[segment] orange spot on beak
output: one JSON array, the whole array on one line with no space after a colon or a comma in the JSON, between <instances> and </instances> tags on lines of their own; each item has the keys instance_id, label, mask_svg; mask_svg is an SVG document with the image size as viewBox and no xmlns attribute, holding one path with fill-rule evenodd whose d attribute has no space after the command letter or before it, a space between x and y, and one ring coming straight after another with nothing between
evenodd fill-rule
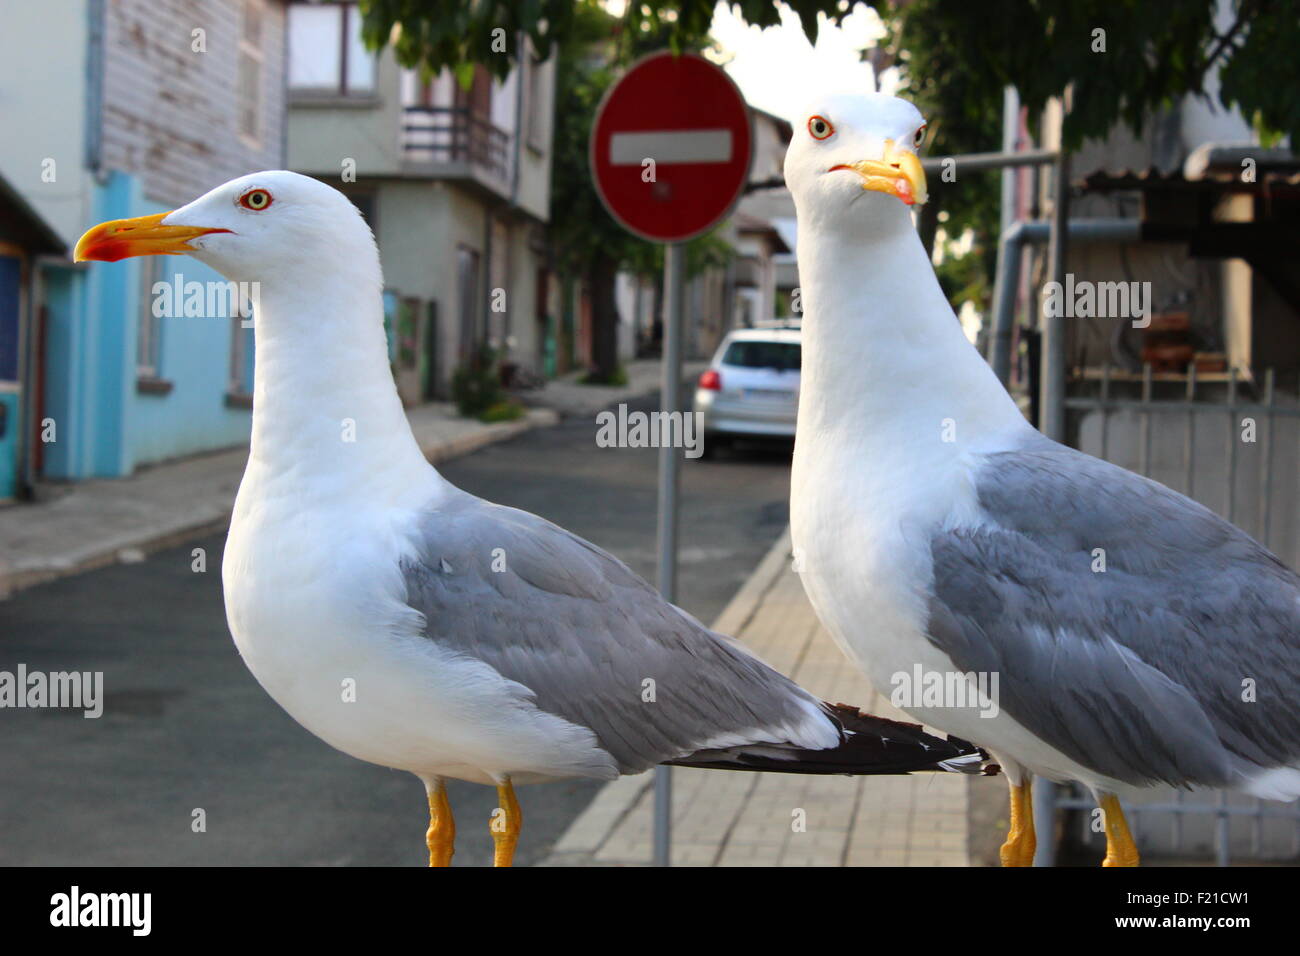
<instances>
[{"instance_id":1,"label":"orange spot on beak","mask_svg":"<svg viewBox=\"0 0 1300 956\"><path fill-rule=\"evenodd\" d=\"M885 140L885 156L879 160L864 160L850 164L837 164L829 170L850 170L858 173L862 180L862 188L894 195L907 205L922 204L927 200L927 185L924 171L916 154L908 150L896 149L892 140Z\"/></svg>"}]
</instances>

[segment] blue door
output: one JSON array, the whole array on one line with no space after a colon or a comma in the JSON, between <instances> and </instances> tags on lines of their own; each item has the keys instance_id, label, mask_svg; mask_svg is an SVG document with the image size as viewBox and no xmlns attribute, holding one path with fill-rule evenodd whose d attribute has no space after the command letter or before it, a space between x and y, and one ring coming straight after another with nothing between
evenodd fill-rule
<instances>
[{"instance_id":1,"label":"blue door","mask_svg":"<svg viewBox=\"0 0 1300 956\"><path fill-rule=\"evenodd\" d=\"M0 255L0 500L14 496L17 487L18 445L21 435L19 400L19 341L20 295L22 272L20 259L12 256Z\"/></svg>"}]
</instances>

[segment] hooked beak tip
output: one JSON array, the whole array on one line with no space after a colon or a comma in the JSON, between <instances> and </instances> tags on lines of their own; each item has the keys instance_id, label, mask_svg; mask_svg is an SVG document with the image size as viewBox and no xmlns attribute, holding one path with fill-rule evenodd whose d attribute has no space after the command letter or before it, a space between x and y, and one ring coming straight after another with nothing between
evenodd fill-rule
<instances>
[{"instance_id":1,"label":"hooked beak tip","mask_svg":"<svg viewBox=\"0 0 1300 956\"><path fill-rule=\"evenodd\" d=\"M830 171L841 169L857 172L862 180L862 189L881 192L895 196L908 206L924 204L928 198L926 178L919 157L910 150L896 148L891 140L886 140L883 158L876 160L863 160L850 164L836 164Z\"/></svg>"},{"instance_id":2,"label":"hooked beak tip","mask_svg":"<svg viewBox=\"0 0 1300 956\"><path fill-rule=\"evenodd\" d=\"M81 236L74 249L74 262L95 261L113 262L135 256L169 254L181 254L193 251L189 241L213 233L231 233L230 229L163 224L163 220L173 213L166 212L153 215L108 221L93 227Z\"/></svg>"}]
</instances>

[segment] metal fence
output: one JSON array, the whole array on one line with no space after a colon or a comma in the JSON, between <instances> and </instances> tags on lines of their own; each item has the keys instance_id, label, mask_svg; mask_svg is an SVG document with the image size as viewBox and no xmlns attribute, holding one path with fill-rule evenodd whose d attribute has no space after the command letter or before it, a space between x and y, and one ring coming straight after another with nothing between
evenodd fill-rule
<instances>
[{"instance_id":1,"label":"metal fence","mask_svg":"<svg viewBox=\"0 0 1300 956\"><path fill-rule=\"evenodd\" d=\"M1078 448L1174 487L1242 527L1294 568L1300 564L1300 405L1277 393L1274 370L1267 370L1260 383L1241 381L1234 372L1207 382L1192 369L1187 377L1157 376L1148 364L1139 377L1103 370L1084 385L1095 393L1065 399ZM1139 848L1156 856L1212 858L1222 867L1237 859L1300 862L1300 807L1223 793L1191 793L1167 790L1125 805ZM1082 811L1079 831L1085 844L1100 844L1104 838L1094 830L1090 812L1096 805L1085 789L1076 786L1055 788L1053 811ZM1183 394L1168 398L1171 389Z\"/></svg>"}]
</instances>

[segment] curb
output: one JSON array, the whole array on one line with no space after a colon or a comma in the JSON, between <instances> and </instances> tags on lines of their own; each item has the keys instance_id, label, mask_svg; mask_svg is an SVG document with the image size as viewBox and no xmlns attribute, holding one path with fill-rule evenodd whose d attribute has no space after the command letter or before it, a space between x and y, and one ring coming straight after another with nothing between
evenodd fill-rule
<instances>
[{"instance_id":1,"label":"curb","mask_svg":"<svg viewBox=\"0 0 1300 956\"><path fill-rule=\"evenodd\" d=\"M430 464L435 464L466 455L489 445L508 440L535 428L552 426L559 423L561 417L551 409L543 408L528 409L523 418L515 421L490 424L478 432L459 438L420 447Z\"/></svg>"},{"instance_id":2,"label":"curb","mask_svg":"<svg viewBox=\"0 0 1300 956\"><path fill-rule=\"evenodd\" d=\"M161 532L152 531L109 539L110 544L90 550L84 557L70 558L53 558L38 566L8 572L5 561L0 560L0 600L4 600L21 591L31 587L117 563L135 563L145 556L228 528L231 510L227 508L219 515L212 514Z\"/></svg>"},{"instance_id":3,"label":"curb","mask_svg":"<svg viewBox=\"0 0 1300 956\"><path fill-rule=\"evenodd\" d=\"M606 784L593 801L569 826L538 866L595 866L594 858L611 834L642 800L652 798L654 773L647 773L621 777ZM728 636L738 633L750 622L765 595L787 569L791 550L790 530L788 526L714 622L712 629Z\"/></svg>"},{"instance_id":4,"label":"curb","mask_svg":"<svg viewBox=\"0 0 1300 956\"><path fill-rule=\"evenodd\" d=\"M562 381L565 388L578 389L578 397L570 404L559 398L558 404L547 404L557 401L554 390L548 395L545 388L534 395L516 393L515 398L523 402L531 410L551 409L561 420L583 419L593 417L603 411L619 404L642 400L659 392L661 388L658 373L653 381L647 381L634 385L615 386L603 385L577 385L576 380L582 373L575 372ZM680 394L685 396L690 385L709 364L704 360L693 359L683 361ZM539 404L528 405L530 398L534 398Z\"/></svg>"},{"instance_id":5,"label":"curb","mask_svg":"<svg viewBox=\"0 0 1300 956\"><path fill-rule=\"evenodd\" d=\"M208 509L192 515L191 519L164 530L148 529L107 539L71 557L65 556L47 559L39 565L13 570L9 562L0 556L0 601L27 588L116 563L134 563L146 555L224 530L228 527L233 508L233 497L227 506L214 510ZM508 440L535 428L552 426L559 422L560 416L549 408L529 409L524 418L515 421L490 424L474 433L445 441L422 444L420 448L430 463L435 464L466 455L492 444Z\"/></svg>"}]
</instances>

